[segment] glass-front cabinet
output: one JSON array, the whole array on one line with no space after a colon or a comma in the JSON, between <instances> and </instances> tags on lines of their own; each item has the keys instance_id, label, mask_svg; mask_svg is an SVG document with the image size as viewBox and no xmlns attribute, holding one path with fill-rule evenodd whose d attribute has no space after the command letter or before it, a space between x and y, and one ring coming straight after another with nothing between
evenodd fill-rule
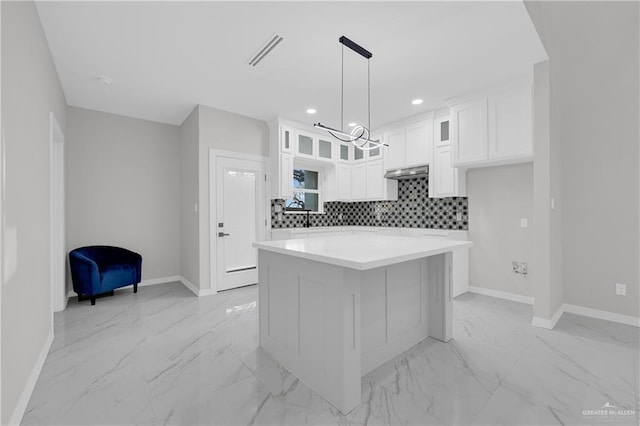
<instances>
[{"instance_id":1,"label":"glass-front cabinet","mask_svg":"<svg viewBox=\"0 0 640 426\"><path fill-rule=\"evenodd\" d=\"M292 128L285 126L280 126L280 144L282 152L287 153L293 154L293 146L294 132Z\"/></svg>"},{"instance_id":2,"label":"glass-front cabinet","mask_svg":"<svg viewBox=\"0 0 640 426\"><path fill-rule=\"evenodd\" d=\"M334 161L334 142L327 138L323 138L319 137L318 140L318 159L330 161Z\"/></svg>"},{"instance_id":3,"label":"glass-front cabinet","mask_svg":"<svg viewBox=\"0 0 640 426\"><path fill-rule=\"evenodd\" d=\"M298 130L296 134L296 156L301 157L313 159L316 158L317 153L316 142L317 138L315 135Z\"/></svg>"},{"instance_id":4,"label":"glass-front cabinet","mask_svg":"<svg viewBox=\"0 0 640 426\"><path fill-rule=\"evenodd\" d=\"M344 162L349 163L352 161L353 157L353 150L354 148L352 144L347 142L340 142L339 145L339 150L338 161L340 162Z\"/></svg>"}]
</instances>

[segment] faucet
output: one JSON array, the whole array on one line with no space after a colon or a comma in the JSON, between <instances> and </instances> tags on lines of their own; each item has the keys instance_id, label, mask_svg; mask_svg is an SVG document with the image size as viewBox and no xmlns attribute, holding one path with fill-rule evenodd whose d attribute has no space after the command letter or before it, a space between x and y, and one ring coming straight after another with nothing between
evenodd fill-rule
<instances>
[{"instance_id":1,"label":"faucet","mask_svg":"<svg viewBox=\"0 0 640 426\"><path fill-rule=\"evenodd\" d=\"M306 222L304 226L305 228L309 228L310 226L310 209L303 209L305 210L302 210L306 212Z\"/></svg>"}]
</instances>

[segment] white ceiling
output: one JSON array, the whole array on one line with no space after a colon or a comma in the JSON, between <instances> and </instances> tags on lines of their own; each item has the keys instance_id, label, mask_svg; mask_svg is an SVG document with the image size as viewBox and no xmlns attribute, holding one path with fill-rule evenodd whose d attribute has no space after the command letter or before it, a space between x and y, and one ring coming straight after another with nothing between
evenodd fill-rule
<instances>
[{"instance_id":1,"label":"white ceiling","mask_svg":"<svg viewBox=\"0 0 640 426\"><path fill-rule=\"evenodd\" d=\"M341 49L338 39L343 34L371 51L372 127L443 106L444 100L530 73L532 64L548 58L521 1L511 2L201 2L41 2L36 5L69 105L179 125L197 103L265 120L278 116L302 122L320 122L337 127L340 122L340 71ZM345 48L345 122L366 120L366 60ZM285 38L255 69L246 62L274 32ZM112 77L113 84L107 87L96 84L100 75ZM425 102L417 108L409 102L418 96ZM305 111L309 106L318 109L316 116L308 116Z\"/></svg>"}]
</instances>

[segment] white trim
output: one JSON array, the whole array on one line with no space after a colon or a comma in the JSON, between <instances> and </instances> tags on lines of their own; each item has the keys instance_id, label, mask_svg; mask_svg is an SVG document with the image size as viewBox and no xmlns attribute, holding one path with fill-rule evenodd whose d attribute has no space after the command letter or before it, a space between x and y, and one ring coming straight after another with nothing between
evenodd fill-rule
<instances>
[{"instance_id":1,"label":"white trim","mask_svg":"<svg viewBox=\"0 0 640 426\"><path fill-rule=\"evenodd\" d=\"M539 317L534 316L532 319L532 325L538 327L544 328L549 330L553 329L559 320L563 313L563 306L560 306L551 319L547 319Z\"/></svg>"},{"instance_id":2,"label":"white trim","mask_svg":"<svg viewBox=\"0 0 640 426\"><path fill-rule=\"evenodd\" d=\"M179 280L180 282L198 297L208 296L217 293L209 289L204 289L200 290L193 284L185 278L181 276L180 275Z\"/></svg>"},{"instance_id":3,"label":"white trim","mask_svg":"<svg viewBox=\"0 0 640 426\"><path fill-rule=\"evenodd\" d=\"M141 287L153 285L169 283L174 282L181 282L182 278L181 276L170 276L166 277L157 278L153 279L143 280L137 285Z\"/></svg>"},{"instance_id":4,"label":"white trim","mask_svg":"<svg viewBox=\"0 0 640 426\"><path fill-rule=\"evenodd\" d=\"M267 156L263 156L259 155L249 154L232 151L222 150L210 148L209 150L214 156L218 157L218 156L230 158L235 159L247 160L252 161L262 161L267 162L270 158Z\"/></svg>"},{"instance_id":5,"label":"white trim","mask_svg":"<svg viewBox=\"0 0 640 426\"><path fill-rule=\"evenodd\" d=\"M534 301L533 297L521 295L517 294L479 287L469 286L468 291L474 293L497 298L533 305Z\"/></svg>"},{"instance_id":6,"label":"white trim","mask_svg":"<svg viewBox=\"0 0 640 426\"><path fill-rule=\"evenodd\" d=\"M53 341L54 337L53 331L51 330L44 343L40 353L31 372L8 424L11 425L19 425L21 422L34 389Z\"/></svg>"},{"instance_id":7,"label":"white trim","mask_svg":"<svg viewBox=\"0 0 640 426\"><path fill-rule=\"evenodd\" d=\"M548 329L553 329L563 313L569 313L582 316L619 323L637 327L640 327L640 317L637 317L600 310L582 306L564 303L560 307L551 319L546 319L534 316L532 319L532 325Z\"/></svg>"},{"instance_id":8,"label":"white trim","mask_svg":"<svg viewBox=\"0 0 640 426\"><path fill-rule=\"evenodd\" d=\"M53 323L53 313L64 310L68 301L65 293L66 285L65 242L65 166L64 162L65 136L54 113L50 111L49 136L49 167L50 195L49 200L50 244L50 262L49 269L51 289L50 293L51 313L51 320ZM57 157L61 150L61 158ZM57 270L62 266L62 271ZM58 282L60 277L62 282Z\"/></svg>"},{"instance_id":9,"label":"white trim","mask_svg":"<svg viewBox=\"0 0 640 426\"><path fill-rule=\"evenodd\" d=\"M199 289L193 284L185 278L181 276L180 278L180 282L188 289L193 292L196 296L199 296Z\"/></svg>"},{"instance_id":10,"label":"white trim","mask_svg":"<svg viewBox=\"0 0 640 426\"><path fill-rule=\"evenodd\" d=\"M183 283L183 278L180 276L170 276L166 277L157 278L153 279L143 280L137 285L140 287L177 282ZM67 303L70 297L71 298L78 296L72 288L67 294ZM122 287L122 289L126 289L129 287ZM114 290L118 290L121 288L116 289Z\"/></svg>"},{"instance_id":11,"label":"white trim","mask_svg":"<svg viewBox=\"0 0 640 426\"><path fill-rule=\"evenodd\" d=\"M587 307L564 303L562 307L563 312L599 319L605 320L637 327L640 327L640 317L637 317L600 310Z\"/></svg>"}]
</instances>

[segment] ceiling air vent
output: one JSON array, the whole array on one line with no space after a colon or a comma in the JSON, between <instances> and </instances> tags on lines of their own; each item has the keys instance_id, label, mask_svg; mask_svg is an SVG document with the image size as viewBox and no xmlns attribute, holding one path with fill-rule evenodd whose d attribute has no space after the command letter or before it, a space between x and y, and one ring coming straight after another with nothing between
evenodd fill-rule
<instances>
[{"instance_id":1,"label":"ceiling air vent","mask_svg":"<svg viewBox=\"0 0 640 426\"><path fill-rule=\"evenodd\" d=\"M256 54L251 57L247 63L251 66L255 66L276 47L284 38L276 34L273 34L267 41L265 44L258 49Z\"/></svg>"}]
</instances>

